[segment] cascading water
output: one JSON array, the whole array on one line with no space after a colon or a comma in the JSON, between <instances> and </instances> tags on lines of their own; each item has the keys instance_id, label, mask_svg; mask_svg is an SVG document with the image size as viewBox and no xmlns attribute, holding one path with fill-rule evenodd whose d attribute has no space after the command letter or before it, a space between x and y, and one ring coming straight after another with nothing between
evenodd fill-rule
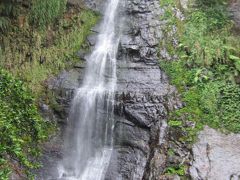
<instances>
[{"instance_id":1,"label":"cascading water","mask_svg":"<svg viewBox=\"0 0 240 180\"><path fill-rule=\"evenodd\" d=\"M104 176L106 170L111 157L112 147L113 118L114 91L116 83L116 56L118 45L118 38L115 31L115 18L119 0L109 0L105 13L101 28L96 45L92 53L88 58L85 76L82 86L77 91L71 109L68 128L66 133L65 146L65 152L63 161L59 164L59 179L94 180L101 180Z\"/></svg>"}]
</instances>

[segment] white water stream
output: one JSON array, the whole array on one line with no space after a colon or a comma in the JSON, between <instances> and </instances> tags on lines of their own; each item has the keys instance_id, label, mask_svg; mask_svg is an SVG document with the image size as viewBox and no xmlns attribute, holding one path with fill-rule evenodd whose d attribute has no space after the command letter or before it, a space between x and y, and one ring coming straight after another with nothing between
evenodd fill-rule
<instances>
[{"instance_id":1,"label":"white water stream","mask_svg":"<svg viewBox=\"0 0 240 180\"><path fill-rule=\"evenodd\" d=\"M59 165L59 179L70 180L99 180L103 179L111 157L112 147L112 137L114 121L113 116L114 92L116 84L116 56L118 45L118 38L116 34L115 27L116 23L115 19L119 0L109 0L106 8L104 17L94 50L87 60L87 64L86 71L82 86L77 90L71 109L68 127L65 140L65 152L63 161Z\"/></svg>"}]
</instances>

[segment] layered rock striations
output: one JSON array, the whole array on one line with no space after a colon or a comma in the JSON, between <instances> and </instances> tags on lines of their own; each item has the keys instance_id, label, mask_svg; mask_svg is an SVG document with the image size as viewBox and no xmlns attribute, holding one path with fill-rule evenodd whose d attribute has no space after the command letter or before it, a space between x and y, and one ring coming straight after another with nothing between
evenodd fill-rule
<instances>
[{"instance_id":1,"label":"layered rock striations","mask_svg":"<svg viewBox=\"0 0 240 180\"><path fill-rule=\"evenodd\" d=\"M115 116L114 138L114 148L108 170L107 168L105 179L110 180L120 179L127 180L149 179L153 180L162 178L166 166L167 156L166 150L168 145L167 136L167 114L172 110L181 107L181 103L178 99L176 89L170 85L167 76L161 70L158 63L159 43L163 37L162 28L166 22L159 20L164 12L159 3L159 0L126 0L121 2L119 9L119 16L123 17L119 26L121 33L119 44L117 64L117 85L115 97L115 108L114 112ZM56 96L56 101L61 108L55 110L55 118L62 126L62 133L67 122L68 113L71 105L71 101L74 96L74 92L81 84L84 72L84 63L75 66L72 70L64 72L56 78L49 81L49 88L55 92ZM58 145L56 150L52 151L52 147L61 140L61 136L45 150L45 158L43 158L43 163L48 165L40 172L40 178L52 177L54 170L49 171L50 167L59 159L61 159L61 146ZM93 30L94 33L88 38L90 47L94 45L94 39L98 31L97 25ZM99 1L86 1L86 6L95 8ZM55 156L55 159L50 158Z\"/></svg>"},{"instance_id":2,"label":"layered rock striations","mask_svg":"<svg viewBox=\"0 0 240 180\"><path fill-rule=\"evenodd\" d=\"M166 157L164 150L167 128L166 118L169 111L182 105L177 99L176 89L170 85L166 76L159 67L158 62L158 46L162 36L162 30L164 23L160 19L164 12L160 7L158 0L153 0L147 1L143 0L125 1L125 20L119 47L118 65L117 74L118 80L116 92L115 118L116 122L115 126L114 143L115 141L114 151L106 177L106 179L159 179L164 170Z\"/></svg>"}]
</instances>

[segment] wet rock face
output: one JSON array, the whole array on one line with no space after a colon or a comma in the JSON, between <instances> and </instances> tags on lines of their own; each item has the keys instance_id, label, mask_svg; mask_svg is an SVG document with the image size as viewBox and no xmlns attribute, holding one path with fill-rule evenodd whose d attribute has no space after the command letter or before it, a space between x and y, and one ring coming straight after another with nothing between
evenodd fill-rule
<instances>
[{"instance_id":1,"label":"wet rock face","mask_svg":"<svg viewBox=\"0 0 240 180\"><path fill-rule=\"evenodd\" d=\"M142 0L134 0L132 1L126 1L125 7L126 11L126 20L124 32L123 31L124 35L121 40L121 46L124 51L123 54L130 54L129 60L133 62L143 62L146 64L156 65L158 62L158 51L157 46L159 45L159 41L162 37L162 33L161 26L165 22L159 21L160 17L165 12L160 8L159 1L155 0L146 1Z\"/></svg>"},{"instance_id":2,"label":"wet rock face","mask_svg":"<svg viewBox=\"0 0 240 180\"><path fill-rule=\"evenodd\" d=\"M57 104L55 108L53 108L54 116L54 120L58 122L57 123L65 125L67 122L68 116L70 111L72 99L74 98L74 94L76 89L78 88L81 83L83 79L83 75L85 70L85 63L80 63L82 64L75 65L75 68L68 71L65 71L61 73L58 77L53 79L49 79L48 84L49 84L48 88L52 91L54 92L55 100Z\"/></svg>"},{"instance_id":3,"label":"wet rock face","mask_svg":"<svg viewBox=\"0 0 240 180\"><path fill-rule=\"evenodd\" d=\"M67 0L67 4L71 6L85 6L93 10L100 11L100 12L102 11L104 7L102 6L105 4L105 0Z\"/></svg>"},{"instance_id":4,"label":"wet rock face","mask_svg":"<svg viewBox=\"0 0 240 180\"><path fill-rule=\"evenodd\" d=\"M210 128L206 127L199 135L199 140L193 147L193 152L194 160L190 169L190 172L193 179L211 180L215 179L222 180L230 179L231 180L236 180L240 179L240 139L240 135L232 134L226 135L219 132Z\"/></svg>"},{"instance_id":5,"label":"wet rock face","mask_svg":"<svg viewBox=\"0 0 240 180\"><path fill-rule=\"evenodd\" d=\"M163 175L168 165L180 164L187 159L192 159L189 149L176 140L179 136L177 131L173 131L167 125L167 118L169 111L180 108L182 104L179 100L178 95L174 87L170 85L168 79L158 66L158 45L163 37L162 29L166 23L159 18L163 15L163 11L160 7L159 0L122 0L120 10L120 16L126 17L123 24L122 34L120 42L117 60L117 84L115 100L115 112L114 147L113 152L105 178L107 180L137 180L144 179L148 180L171 179L181 179L177 176L173 177ZM199 136L199 142L194 145L193 150L193 161L190 170L192 179L239 179L240 177L239 135L224 135L212 129L206 128ZM63 129L67 123L68 115L72 100L75 91L81 84L84 74L85 63L76 65L72 70L62 73L56 78L49 81L49 88L55 92L57 102L61 108L54 110L54 116ZM56 166L56 162L62 158L61 145L63 144L61 135L57 137L45 147L45 155L42 160L45 168L40 172L40 179L46 179L56 172L50 168ZM84 0L85 5L95 10L101 10L104 0ZM94 46L97 34L99 31L99 25L91 30L95 33L88 37L89 45ZM177 153L177 156L170 157L167 153L168 148L174 149ZM239 14L240 11L234 10L235 14ZM83 56L80 51L78 56ZM186 4L186 0L181 1Z\"/></svg>"},{"instance_id":6,"label":"wet rock face","mask_svg":"<svg viewBox=\"0 0 240 180\"><path fill-rule=\"evenodd\" d=\"M59 125L59 130L54 137L50 137L50 141L44 144L43 148L43 155L40 160L43 165L42 169L32 172L37 175L36 180L45 180L56 179L58 173L57 171L58 163L63 157L62 147L64 143L63 140L64 135L64 131L68 122L68 117L70 110L71 106L71 102L74 97L75 90L78 88L82 81L85 66L83 62L82 64L75 65L75 68L71 69L72 70L62 72L58 77L48 80L48 89L52 91L54 95L55 105L57 107L51 108L43 103L41 106L41 111L43 118L48 121L53 121Z\"/></svg>"},{"instance_id":7,"label":"wet rock face","mask_svg":"<svg viewBox=\"0 0 240 180\"><path fill-rule=\"evenodd\" d=\"M120 41L117 65L117 77L118 79L116 91L115 114L116 123L114 133L114 153L111 159L109 167L105 179L122 179L126 180L145 179L159 179L164 170L166 161L166 153L163 147L167 144L165 139L167 130L166 118L169 111L179 107L181 104L178 100L176 91L174 87L170 85L166 76L160 69L158 63L158 45L162 37L162 26L165 23L160 21L160 16L163 15L163 11L160 7L158 0L127 0L123 4L125 10L124 14L126 18L123 25L122 35Z\"/></svg>"},{"instance_id":8,"label":"wet rock face","mask_svg":"<svg viewBox=\"0 0 240 180\"><path fill-rule=\"evenodd\" d=\"M163 15L163 11L160 7L159 0L126 0L121 2L120 12L120 16L125 17L123 24L124 25L118 28L122 30L117 60L117 83L115 103L115 112L114 148L110 163L106 173L105 180L111 180L115 179L118 180L159 179L163 173L165 168L167 159L166 150L167 142L166 138L167 134L167 123L166 121L168 112L174 109L181 107L181 103L178 99L178 96L174 87L170 85L166 76L159 67L158 62L158 45L162 37L162 26L166 23L159 20L161 15ZM66 124L71 101L74 95L74 90L80 86L84 73L84 65L80 64L68 72L64 72L55 79L49 82L51 88L57 95L57 101L60 106L63 107L60 111L56 111L58 122ZM94 39L98 31L98 27L94 28L95 33L88 38L90 45L94 46ZM89 8L93 4L97 5L98 1L86 1Z\"/></svg>"}]
</instances>

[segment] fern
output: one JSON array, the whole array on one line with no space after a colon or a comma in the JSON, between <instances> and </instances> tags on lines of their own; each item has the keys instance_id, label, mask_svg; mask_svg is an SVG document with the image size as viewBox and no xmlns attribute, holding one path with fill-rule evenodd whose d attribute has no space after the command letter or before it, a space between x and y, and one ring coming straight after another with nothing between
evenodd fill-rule
<instances>
[{"instance_id":1,"label":"fern","mask_svg":"<svg viewBox=\"0 0 240 180\"><path fill-rule=\"evenodd\" d=\"M0 17L0 31L3 32L7 30L10 24L9 21L9 19L4 17Z\"/></svg>"}]
</instances>

